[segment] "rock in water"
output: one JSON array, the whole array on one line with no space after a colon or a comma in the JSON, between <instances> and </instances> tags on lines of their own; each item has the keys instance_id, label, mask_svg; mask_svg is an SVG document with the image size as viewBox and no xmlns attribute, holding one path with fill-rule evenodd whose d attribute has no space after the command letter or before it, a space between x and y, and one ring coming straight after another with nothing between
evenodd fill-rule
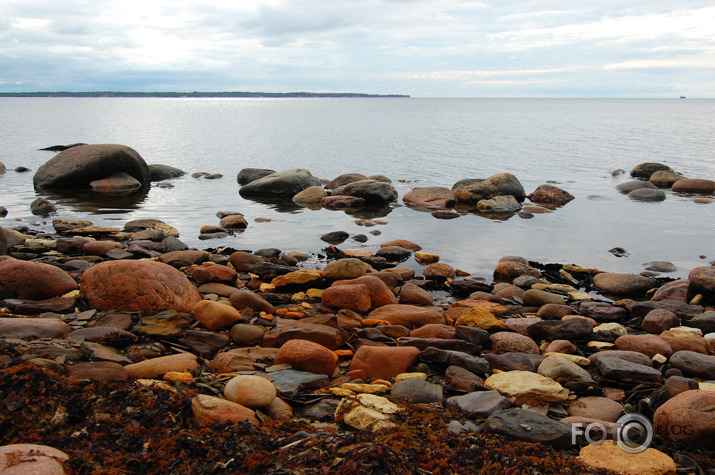
<instances>
[{"instance_id":1,"label":"rock in water","mask_svg":"<svg viewBox=\"0 0 715 475\"><path fill-rule=\"evenodd\" d=\"M94 308L102 310L143 311L151 315L166 310L175 310L181 312L191 312L194 305L201 299L196 288L184 274L169 265L154 261L108 261L96 265L85 272L80 281L80 291Z\"/></svg>"},{"instance_id":2,"label":"rock in water","mask_svg":"<svg viewBox=\"0 0 715 475\"><path fill-rule=\"evenodd\" d=\"M290 169L264 176L241 187L239 191L241 195L247 195L270 196L286 198L291 198L300 192L312 186L321 186L320 180L312 175L307 169Z\"/></svg>"},{"instance_id":3,"label":"rock in water","mask_svg":"<svg viewBox=\"0 0 715 475\"><path fill-rule=\"evenodd\" d=\"M149 168L143 158L134 150L126 146L111 144L103 144L101 145L84 145L70 148L61 152L39 168L33 178L33 182L36 188L61 188L88 187L90 182L102 179L115 173L124 172L143 184L149 182Z\"/></svg>"},{"instance_id":4,"label":"rock in water","mask_svg":"<svg viewBox=\"0 0 715 475\"><path fill-rule=\"evenodd\" d=\"M490 177L485 180L471 180L467 181L463 180L457 183L453 186L452 190L457 201L472 204L476 203L481 200L490 199L496 196L503 195L512 195L518 202L523 202L526 196L523 186L515 176L509 173L502 173Z\"/></svg>"}]
</instances>

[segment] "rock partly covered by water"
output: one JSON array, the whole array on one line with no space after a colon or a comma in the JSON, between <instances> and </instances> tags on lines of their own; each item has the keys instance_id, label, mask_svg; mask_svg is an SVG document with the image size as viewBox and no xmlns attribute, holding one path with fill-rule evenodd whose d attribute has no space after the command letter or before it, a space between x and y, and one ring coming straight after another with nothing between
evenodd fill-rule
<instances>
[{"instance_id":1,"label":"rock partly covered by water","mask_svg":"<svg viewBox=\"0 0 715 475\"><path fill-rule=\"evenodd\" d=\"M249 182L240 188L239 192L243 195L250 196L254 195L280 197L290 199L298 193L312 186L320 186L322 182L305 169L289 169L278 172L271 173Z\"/></svg>"}]
</instances>

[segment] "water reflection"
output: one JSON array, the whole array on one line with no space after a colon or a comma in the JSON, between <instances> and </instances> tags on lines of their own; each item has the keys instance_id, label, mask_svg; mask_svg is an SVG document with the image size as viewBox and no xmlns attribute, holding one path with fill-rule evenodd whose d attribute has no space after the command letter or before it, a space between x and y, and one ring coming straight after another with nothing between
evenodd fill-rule
<instances>
[{"instance_id":1,"label":"water reflection","mask_svg":"<svg viewBox=\"0 0 715 475\"><path fill-rule=\"evenodd\" d=\"M141 205L146 201L150 187L147 185L138 190L128 193L122 193L94 192L90 190L51 189L53 190L44 189L36 192L37 196L42 196L60 205L65 206L73 211L90 214L108 214L123 210L127 211L140 209Z\"/></svg>"}]
</instances>

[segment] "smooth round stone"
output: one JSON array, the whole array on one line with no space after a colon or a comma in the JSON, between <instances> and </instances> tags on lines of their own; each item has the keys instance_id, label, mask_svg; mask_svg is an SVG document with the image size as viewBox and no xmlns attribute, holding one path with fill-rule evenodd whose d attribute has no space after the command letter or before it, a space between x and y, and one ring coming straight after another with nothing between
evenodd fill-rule
<instances>
[{"instance_id":1,"label":"smooth round stone","mask_svg":"<svg viewBox=\"0 0 715 475\"><path fill-rule=\"evenodd\" d=\"M360 277L366 274L366 267L364 263L358 259L354 258L346 258L344 259L339 259L328 264L326 266L322 271L322 276L327 279L336 280L351 279Z\"/></svg>"},{"instance_id":2,"label":"smooth round stone","mask_svg":"<svg viewBox=\"0 0 715 475\"><path fill-rule=\"evenodd\" d=\"M517 333L505 332L499 332L489 336L493 352L499 354L510 352L537 354L539 353L539 348L532 338Z\"/></svg>"},{"instance_id":3,"label":"smooth round stone","mask_svg":"<svg viewBox=\"0 0 715 475\"><path fill-rule=\"evenodd\" d=\"M260 425L254 411L237 403L220 398L203 394L199 394L192 400L191 405L195 423L200 427L206 427L215 424L235 424L243 422L247 422L255 426Z\"/></svg>"},{"instance_id":4,"label":"smooth round stone","mask_svg":"<svg viewBox=\"0 0 715 475\"><path fill-rule=\"evenodd\" d=\"M568 406L566 410L570 416L576 416L585 417L603 420L610 422L615 422L620 418L624 411L623 406L619 403L608 398L604 397L589 396L578 399Z\"/></svg>"},{"instance_id":5,"label":"smooth round stone","mask_svg":"<svg viewBox=\"0 0 715 475\"><path fill-rule=\"evenodd\" d=\"M96 362L83 362L70 366L67 370L68 377L77 379L100 380L124 380L128 379L128 372L123 366L117 363L106 361L98 361Z\"/></svg>"},{"instance_id":6,"label":"smooth round stone","mask_svg":"<svg viewBox=\"0 0 715 475\"><path fill-rule=\"evenodd\" d=\"M602 469L625 475L676 475L677 466L671 457L653 448L648 448L643 452L636 454L626 453L610 440L606 440L600 445L590 444L581 449L578 459L586 465L596 469Z\"/></svg>"},{"instance_id":7,"label":"smooth round stone","mask_svg":"<svg viewBox=\"0 0 715 475\"><path fill-rule=\"evenodd\" d=\"M522 299L524 305L542 306L548 304L553 304L562 305L566 303L566 298L560 295L541 290L529 289L523 294Z\"/></svg>"},{"instance_id":8,"label":"smooth round stone","mask_svg":"<svg viewBox=\"0 0 715 475\"><path fill-rule=\"evenodd\" d=\"M619 350L640 352L651 358L657 354L660 354L669 357L673 351L669 344L662 339L654 335L626 335L619 338L615 341L615 345Z\"/></svg>"},{"instance_id":9,"label":"smooth round stone","mask_svg":"<svg viewBox=\"0 0 715 475\"><path fill-rule=\"evenodd\" d=\"M641 323L641 328L647 332L653 334L659 334L669 329L677 326L680 324L680 320L675 313L664 309L654 309L647 314L643 319Z\"/></svg>"},{"instance_id":10,"label":"smooth round stone","mask_svg":"<svg viewBox=\"0 0 715 475\"><path fill-rule=\"evenodd\" d=\"M7 475L63 475L67 473L64 468L63 463L69 460L69 456L65 453L55 448L43 445L31 444L13 444L9 445L0 446L0 473Z\"/></svg>"},{"instance_id":11,"label":"smooth round stone","mask_svg":"<svg viewBox=\"0 0 715 475\"><path fill-rule=\"evenodd\" d=\"M274 385L266 379L259 376L249 375L239 375L228 381L224 389L224 395L226 399L252 409L268 407L276 397L276 389Z\"/></svg>"},{"instance_id":12,"label":"smooth round stone","mask_svg":"<svg viewBox=\"0 0 715 475\"><path fill-rule=\"evenodd\" d=\"M230 333L230 337L233 342L240 346L253 346L260 343L263 339L265 331L263 327L256 325L239 323L232 327Z\"/></svg>"},{"instance_id":13,"label":"smooth round stone","mask_svg":"<svg viewBox=\"0 0 715 475\"><path fill-rule=\"evenodd\" d=\"M330 376L334 373L338 359L337 355L329 349L317 343L311 341L298 339L288 340L278 351L274 363L281 364L285 363L289 364L295 369Z\"/></svg>"},{"instance_id":14,"label":"smooth round stone","mask_svg":"<svg viewBox=\"0 0 715 475\"><path fill-rule=\"evenodd\" d=\"M557 402L561 402L567 399L569 391L554 380L536 373L516 370L518 371L507 371L491 375L485 382L484 386L488 389L497 390L504 396L508 398L515 398L515 404L521 404L521 401L535 399L540 401Z\"/></svg>"},{"instance_id":15,"label":"smooth round stone","mask_svg":"<svg viewBox=\"0 0 715 475\"><path fill-rule=\"evenodd\" d=\"M593 277L594 286L602 292L620 295L630 295L643 294L655 285L655 280L635 274L611 273L600 273Z\"/></svg>"},{"instance_id":16,"label":"smooth round stone","mask_svg":"<svg viewBox=\"0 0 715 475\"><path fill-rule=\"evenodd\" d=\"M574 354L579 350L574 344L567 340L554 340L546 347L545 353L549 353L553 352L555 353Z\"/></svg>"},{"instance_id":17,"label":"smooth round stone","mask_svg":"<svg viewBox=\"0 0 715 475\"><path fill-rule=\"evenodd\" d=\"M694 390L680 393L667 401L656 410L653 419L654 428L657 433L667 438L676 440L686 445L694 447L712 447L712 441L715 436L715 391Z\"/></svg>"}]
</instances>

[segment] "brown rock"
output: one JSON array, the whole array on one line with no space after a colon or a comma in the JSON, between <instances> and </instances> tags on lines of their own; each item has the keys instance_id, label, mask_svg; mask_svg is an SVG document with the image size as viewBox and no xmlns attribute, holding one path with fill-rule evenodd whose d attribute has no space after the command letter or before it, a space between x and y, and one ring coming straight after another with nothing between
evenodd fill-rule
<instances>
[{"instance_id":1,"label":"brown rock","mask_svg":"<svg viewBox=\"0 0 715 475\"><path fill-rule=\"evenodd\" d=\"M210 365L211 371L218 374L245 371L253 371L255 368L254 363L255 363L254 359L244 352L240 352L237 350L230 350L225 352L220 353L213 358Z\"/></svg>"},{"instance_id":2,"label":"brown rock","mask_svg":"<svg viewBox=\"0 0 715 475\"><path fill-rule=\"evenodd\" d=\"M534 340L526 336L517 333L505 332L499 332L490 336L492 351L497 354L500 354L508 352L513 352L535 354L539 354L539 348Z\"/></svg>"},{"instance_id":3,"label":"brown rock","mask_svg":"<svg viewBox=\"0 0 715 475\"><path fill-rule=\"evenodd\" d=\"M455 202L455 198L453 193L449 188L443 187L424 187L420 188L415 188L406 193L403 197L403 202L408 206L421 210L447 209L453 207Z\"/></svg>"},{"instance_id":4,"label":"brown rock","mask_svg":"<svg viewBox=\"0 0 715 475\"><path fill-rule=\"evenodd\" d=\"M412 283L405 283L400 290L399 299L399 304L409 304L421 306L432 306L434 301L433 297L427 291Z\"/></svg>"},{"instance_id":5,"label":"brown rock","mask_svg":"<svg viewBox=\"0 0 715 475\"><path fill-rule=\"evenodd\" d=\"M457 326L464 326L480 328L486 330L492 330L506 328L505 322L496 318L495 315L490 312L483 306L474 306L470 311L459 316L454 324Z\"/></svg>"},{"instance_id":6,"label":"brown rock","mask_svg":"<svg viewBox=\"0 0 715 475\"><path fill-rule=\"evenodd\" d=\"M410 337L415 338L430 338L453 339L455 338L455 328L444 324L428 324L413 330L409 334Z\"/></svg>"},{"instance_id":7,"label":"brown rock","mask_svg":"<svg viewBox=\"0 0 715 475\"><path fill-rule=\"evenodd\" d=\"M658 354L668 357L673 353L673 351L669 344L657 336L653 335L626 335L618 338L615 342L616 347L620 350L627 351L634 351L644 354L650 358Z\"/></svg>"},{"instance_id":8,"label":"brown rock","mask_svg":"<svg viewBox=\"0 0 715 475\"><path fill-rule=\"evenodd\" d=\"M6 475L65 475L67 472L62 464L69 460L69 456L65 453L57 449L45 445L29 444L11 444L9 445L0 446L0 472Z\"/></svg>"},{"instance_id":9,"label":"brown rock","mask_svg":"<svg viewBox=\"0 0 715 475\"><path fill-rule=\"evenodd\" d=\"M654 412L653 422L656 433L664 437L677 440L679 442L692 447L712 447L712 441L715 436L715 391L694 390L680 393L667 401Z\"/></svg>"},{"instance_id":10,"label":"brown rock","mask_svg":"<svg viewBox=\"0 0 715 475\"><path fill-rule=\"evenodd\" d=\"M401 239L391 241L387 242L380 245L380 248L389 247L393 246L398 247L412 251L421 251L422 247L415 243L407 240Z\"/></svg>"},{"instance_id":11,"label":"brown rock","mask_svg":"<svg viewBox=\"0 0 715 475\"><path fill-rule=\"evenodd\" d=\"M606 293L618 295L643 295L656 284L653 279L636 274L610 273L600 273L593 276L593 284L599 290Z\"/></svg>"},{"instance_id":12,"label":"brown rock","mask_svg":"<svg viewBox=\"0 0 715 475\"><path fill-rule=\"evenodd\" d=\"M540 271L520 262L514 261L501 261L496 265L493 275L494 280L498 282L506 282L511 283L516 278L522 275L527 275L539 278L541 275Z\"/></svg>"},{"instance_id":13,"label":"brown rock","mask_svg":"<svg viewBox=\"0 0 715 475\"><path fill-rule=\"evenodd\" d=\"M566 301L565 297L554 293L535 289L527 289L521 298L525 306L526 305L538 306L540 307L547 304L564 305Z\"/></svg>"},{"instance_id":14,"label":"brown rock","mask_svg":"<svg viewBox=\"0 0 715 475\"><path fill-rule=\"evenodd\" d=\"M356 352L351 362L350 371L363 370L367 378L391 379L399 374L407 372L410 367L415 363L420 353L419 349L410 346L400 347L368 346L361 346Z\"/></svg>"},{"instance_id":15,"label":"brown rock","mask_svg":"<svg viewBox=\"0 0 715 475\"><path fill-rule=\"evenodd\" d=\"M205 427L217 424L236 424L246 422L258 427L260 424L253 410L234 402L208 395L200 394L192 399L191 405L194 421L199 427Z\"/></svg>"},{"instance_id":16,"label":"brown rock","mask_svg":"<svg viewBox=\"0 0 715 475\"><path fill-rule=\"evenodd\" d=\"M297 339L307 340L321 345L331 350L339 349L343 344L343 338L339 329L327 325L308 323L286 319L278 319L276 326L269 329L265 332L263 339L263 345L266 347L273 347L277 348L281 347L290 340Z\"/></svg>"},{"instance_id":17,"label":"brown rock","mask_svg":"<svg viewBox=\"0 0 715 475\"><path fill-rule=\"evenodd\" d=\"M572 402L566 409L570 416L578 416L604 420L610 422L615 422L620 418L624 411L623 406L619 403L605 397L588 396L580 398Z\"/></svg>"},{"instance_id":18,"label":"brown rock","mask_svg":"<svg viewBox=\"0 0 715 475\"><path fill-rule=\"evenodd\" d=\"M369 313L368 318L386 321L393 325L402 325L409 328L414 328L433 323L444 324L445 320L440 310L434 307L420 307L412 305L396 304L382 306Z\"/></svg>"},{"instance_id":19,"label":"brown rock","mask_svg":"<svg viewBox=\"0 0 715 475\"><path fill-rule=\"evenodd\" d=\"M265 259L250 253L242 251L236 251L229 256L229 261L236 271L241 272L247 271L254 265L265 261Z\"/></svg>"},{"instance_id":20,"label":"brown rock","mask_svg":"<svg viewBox=\"0 0 715 475\"><path fill-rule=\"evenodd\" d=\"M207 260L209 256L208 252L196 250L184 250L180 251L174 251L163 254L159 256L159 261L172 266L172 267L179 268L186 267L199 264Z\"/></svg>"},{"instance_id":21,"label":"brown rock","mask_svg":"<svg viewBox=\"0 0 715 475\"><path fill-rule=\"evenodd\" d=\"M196 267L191 267L186 270L187 275L193 279L198 284L203 284L213 282L217 283L232 284L236 282L238 274L235 270L224 265L221 265L210 262L206 262Z\"/></svg>"},{"instance_id":22,"label":"brown rock","mask_svg":"<svg viewBox=\"0 0 715 475\"><path fill-rule=\"evenodd\" d=\"M244 216L240 214L230 214L222 218L219 225L223 228L228 229L247 229L247 222Z\"/></svg>"},{"instance_id":23,"label":"brown rock","mask_svg":"<svg viewBox=\"0 0 715 475\"><path fill-rule=\"evenodd\" d=\"M689 286L689 294L692 295L702 294L708 300L715 303L715 266L701 266L691 270L688 279L690 283Z\"/></svg>"},{"instance_id":24,"label":"brown rock","mask_svg":"<svg viewBox=\"0 0 715 475\"><path fill-rule=\"evenodd\" d=\"M659 334L664 331L679 325L680 321L676 314L664 309L654 309L647 314L643 319L641 323L641 328L647 332L653 334Z\"/></svg>"},{"instance_id":25,"label":"brown rock","mask_svg":"<svg viewBox=\"0 0 715 475\"><path fill-rule=\"evenodd\" d=\"M69 367L67 370L68 377L77 379L100 380L124 380L128 379L128 372L121 364L107 361L97 361L95 362L88 362L78 363Z\"/></svg>"},{"instance_id":26,"label":"brown rock","mask_svg":"<svg viewBox=\"0 0 715 475\"><path fill-rule=\"evenodd\" d=\"M660 338L670 345L671 348L674 353L678 351L683 350L706 354L706 356L710 352L707 340L698 334L688 331L667 330L658 335Z\"/></svg>"},{"instance_id":27,"label":"brown rock","mask_svg":"<svg viewBox=\"0 0 715 475\"><path fill-rule=\"evenodd\" d=\"M609 439L598 445L590 444L581 449L578 459L587 466L596 469L601 469L625 475L676 475L677 466L671 457L653 448L648 448L642 452L634 454L625 452Z\"/></svg>"},{"instance_id":28,"label":"brown rock","mask_svg":"<svg viewBox=\"0 0 715 475\"><path fill-rule=\"evenodd\" d=\"M14 291L19 299L43 300L62 295L78 288L77 283L65 272L57 267L47 264L6 258L0 262L0 290Z\"/></svg>"},{"instance_id":29,"label":"brown rock","mask_svg":"<svg viewBox=\"0 0 715 475\"><path fill-rule=\"evenodd\" d=\"M127 365L125 368L130 378L148 378L148 379L161 377L168 372L188 372L197 371L199 367L196 355L188 353L181 353L173 355L158 357Z\"/></svg>"},{"instance_id":30,"label":"brown rock","mask_svg":"<svg viewBox=\"0 0 715 475\"><path fill-rule=\"evenodd\" d=\"M536 203L551 204L561 206L569 202L575 198L574 196L564 190L552 185L546 184L540 186L533 192L527 196L531 201Z\"/></svg>"},{"instance_id":31,"label":"brown rock","mask_svg":"<svg viewBox=\"0 0 715 475\"><path fill-rule=\"evenodd\" d=\"M231 305L235 308L240 311L251 309L255 312L265 312L271 315L275 310L274 306L259 295L249 290L242 289L233 293L229 298Z\"/></svg>"},{"instance_id":32,"label":"brown rock","mask_svg":"<svg viewBox=\"0 0 715 475\"><path fill-rule=\"evenodd\" d=\"M108 251L115 249L120 249L124 247L122 243L115 241L100 240L102 241L92 241L86 242L83 246L83 253L87 255L106 257Z\"/></svg>"},{"instance_id":33,"label":"brown rock","mask_svg":"<svg viewBox=\"0 0 715 475\"><path fill-rule=\"evenodd\" d=\"M321 201L321 206L327 209L343 209L360 208L364 207L366 203L365 199L360 197L346 196L338 195L340 196L328 196L324 197Z\"/></svg>"},{"instance_id":34,"label":"brown rock","mask_svg":"<svg viewBox=\"0 0 715 475\"><path fill-rule=\"evenodd\" d=\"M6 318L0 317L0 338L9 339L13 339L34 340L42 338L59 338L63 337L71 331L71 327L65 323L58 319L22 318Z\"/></svg>"},{"instance_id":35,"label":"brown rock","mask_svg":"<svg viewBox=\"0 0 715 475\"><path fill-rule=\"evenodd\" d=\"M276 389L273 383L262 377L255 375L238 375L227 382L224 388L224 395L228 400L252 409L263 408L268 406L272 403L276 396Z\"/></svg>"},{"instance_id":36,"label":"brown rock","mask_svg":"<svg viewBox=\"0 0 715 475\"><path fill-rule=\"evenodd\" d=\"M233 342L240 346L253 346L261 343L265 333L265 329L258 325L238 323L231 328L230 332L230 336Z\"/></svg>"},{"instance_id":37,"label":"brown rock","mask_svg":"<svg viewBox=\"0 0 715 475\"><path fill-rule=\"evenodd\" d=\"M555 352L556 353L570 354L574 354L579 350L574 344L567 340L554 340L546 347L545 353Z\"/></svg>"},{"instance_id":38,"label":"brown rock","mask_svg":"<svg viewBox=\"0 0 715 475\"><path fill-rule=\"evenodd\" d=\"M319 344L310 341L298 339L294 339L288 341L280 347L274 361L275 364L281 364L286 363L291 365L295 369L317 374L324 374L330 377L334 373L338 359L337 355L329 349Z\"/></svg>"},{"instance_id":39,"label":"brown rock","mask_svg":"<svg viewBox=\"0 0 715 475\"><path fill-rule=\"evenodd\" d=\"M340 280L335 282L332 286L347 285L356 285L361 284L366 286L369 290L370 295L371 307L374 308L397 303L397 299L392 291L387 286L382 279L371 275L366 275L350 280Z\"/></svg>"},{"instance_id":40,"label":"brown rock","mask_svg":"<svg viewBox=\"0 0 715 475\"><path fill-rule=\"evenodd\" d=\"M650 300L657 301L669 299L687 303L688 301L687 296L689 284L689 279L679 279L674 281L666 283L658 289Z\"/></svg>"},{"instance_id":41,"label":"brown rock","mask_svg":"<svg viewBox=\"0 0 715 475\"><path fill-rule=\"evenodd\" d=\"M672 192L682 193L705 194L711 194L715 193L715 181L704 179L693 179L683 178L672 184Z\"/></svg>"},{"instance_id":42,"label":"brown rock","mask_svg":"<svg viewBox=\"0 0 715 475\"><path fill-rule=\"evenodd\" d=\"M217 330L227 328L242 320L242 316L240 312L231 306L224 304L206 300L202 300L195 305L192 311L196 319L203 324L203 326L210 330Z\"/></svg>"},{"instance_id":43,"label":"brown rock","mask_svg":"<svg viewBox=\"0 0 715 475\"><path fill-rule=\"evenodd\" d=\"M333 261L326 265L322 272L323 277L327 279L335 280L354 279L365 275L367 271L366 266L363 262L355 258L344 258Z\"/></svg>"},{"instance_id":44,"label":"brown rock","mask_svg":"<svg viewBox=\"0 0 715 475\"><path fill-rule=\"evenodd\" d=\"M370 309L372 305L370 289L365 284L349 284L345 285L333 285L322 292L322 303L328 306L333 307L352 310L362 313L366 312Z\"/></svg>"},{"instance_id":45,"label":"brown rock","mask_svg":"<svg viewBox=\"0 0 715 475\"><path fill-rule=\"evenodd\" d=\"M567 305L552 303L548 303L541 306L537 312L537 315L542 318L551 319L560 319L564 316L574 314L574 310L571 306Z\"/></svg>"},{"instance_id":46,"label":"brown rock","mask_svg":"<svg viewBox=\"0 0 715 475\"><path fill-rule=\"evenodd\" d=\"M429 280L438 280L443 279L450 280L456 278L456 271L450 265L443 263L439 262L437 263L429 264L423 271L422 273L425 278Z\"/></svg>"}]
</instances>

